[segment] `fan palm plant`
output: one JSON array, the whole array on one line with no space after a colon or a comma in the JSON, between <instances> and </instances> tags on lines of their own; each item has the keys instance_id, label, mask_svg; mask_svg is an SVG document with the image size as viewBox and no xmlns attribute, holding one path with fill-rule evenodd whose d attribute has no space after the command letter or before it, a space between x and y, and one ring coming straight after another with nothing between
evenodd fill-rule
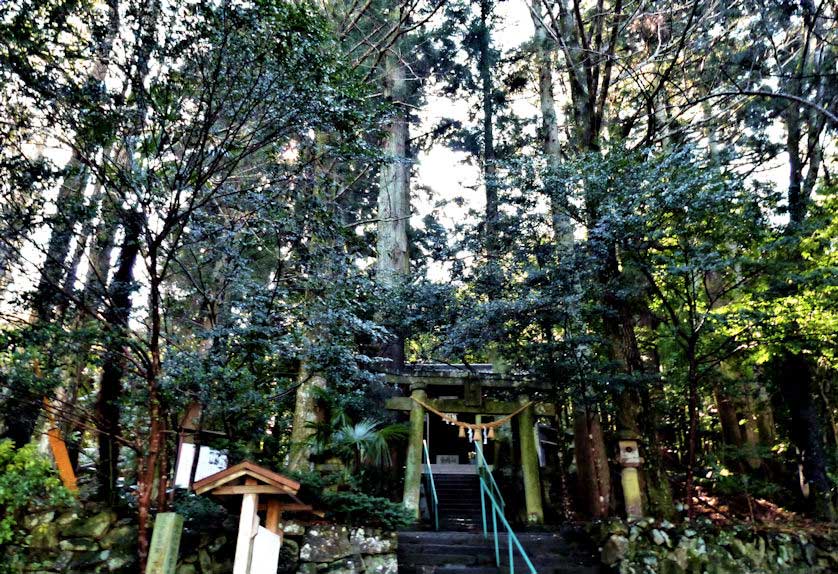
<instances>
[{"instance_id":1,"label":"fan palm plant","mask_svg":"<svg viewBox=\"0 0 838 574\"><path fill-rule=\"evenodd\" d=\"M401 424L392 424L386 425L373 419L365 419L355 424L345 424L337 428L331 438L331 447L336 456L357 470L364 464L376 466L388 466L392 463L389 446L392 441L406 436L406 427Z\"/></svg>"},{"instance_id":2,"label":"fan palm plant","mask_svg":"<svg viewBox=\"0 0 838 574\"><path fill-rule=\"evenodd\" d=\"M325 419L309 423L308 427L313 431L309 440L314 453L337 458L347 467L356 473L364 465L383 467L391 465L390 445L393 441L404 437L408 434L405 425L400 423L386 424L376 419L366 418L358 422L353 422L332 396L324 394L318 398L330 414Z\"/></svg>"}]
</instances>

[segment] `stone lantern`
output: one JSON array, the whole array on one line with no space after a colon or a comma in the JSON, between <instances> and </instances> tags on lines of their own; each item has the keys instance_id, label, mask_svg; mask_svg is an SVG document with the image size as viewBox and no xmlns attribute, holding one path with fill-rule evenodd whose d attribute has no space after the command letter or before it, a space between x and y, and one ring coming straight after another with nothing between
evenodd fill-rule
<instances>
[{"instance_id":1,"label":"stone lantern","mask_svg":"<svg viewBox=\"0 0 838 574\"><path fill-rule=\"evenodd\" d=\"M622 467L621 476L621 480L627 517L630 519L635 518L639 518L643 516L642 498L640 488L638 470L643 461L640 455L638 441L634 439L625 439L619 441L619 452L618 461Z\"/></svg>"}]
</instances>

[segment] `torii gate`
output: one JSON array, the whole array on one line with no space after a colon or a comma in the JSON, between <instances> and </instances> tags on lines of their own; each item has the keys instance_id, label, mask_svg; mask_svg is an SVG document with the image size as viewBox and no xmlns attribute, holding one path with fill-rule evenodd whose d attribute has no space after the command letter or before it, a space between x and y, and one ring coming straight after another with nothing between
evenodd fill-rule
<instances>
[{"instance_id":1,"label":"torii gate","mask_svg":"<svg viewBox=\"0 0 838 574\"><path fill-rule=\"evenodd\" d=\"M312 511L312 507L301 502L296 495L300 487L298 482L250 462L245 461L194 483L193 488L197 495L208 493L218 496L242 495L242 499L233 574L276 574L280 549L282 542L282 532L279 526L283 511ZM266 510L265 527L260 526L258 510ZM260 505L260 494L266 501Z\"/></svg>"}]
</instances>

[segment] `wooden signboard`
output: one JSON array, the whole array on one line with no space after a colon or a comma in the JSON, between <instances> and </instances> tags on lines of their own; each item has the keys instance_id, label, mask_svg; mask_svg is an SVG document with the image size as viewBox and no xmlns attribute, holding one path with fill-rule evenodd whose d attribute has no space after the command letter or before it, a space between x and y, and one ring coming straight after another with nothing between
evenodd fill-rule
<instances>
[{"instance_id":1,"label":"wooden signboard","mask_svg":"<svg viewBox=\"0 0 838 574\"><path fill-rule=\"evenodd\" d=\"M277 574L279 552L282 542L282 532L279 525L283 510L313 512L311 507L302 503L296 496L300 486L298 482L250 462L246 461L196 482L193 487L196 494L212 494L218 496L242 496L233 574ZM265 527L260 526L259 509L266 510Z\"/></svg>"}]
</instances>

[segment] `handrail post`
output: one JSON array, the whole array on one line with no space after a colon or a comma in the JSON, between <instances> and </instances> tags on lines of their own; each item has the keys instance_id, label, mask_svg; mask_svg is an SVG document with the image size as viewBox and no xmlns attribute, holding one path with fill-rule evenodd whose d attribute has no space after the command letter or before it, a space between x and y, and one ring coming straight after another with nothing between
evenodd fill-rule
<instances>
[{"instance_id":1,"label":"handrail post","mask_svg":"<svg viewBox=\"0 0 838 574\"><path fill-rule=\"evenodd\" d=\"M438 501L430 460L429 451L428 452L427 440L422 439L425 462L429 479L431 494L431 502L434 518L434 522L435 530L439 530Z\"/></svg>"},{"instance_id":2,"label":"handrail post","mask_svg":"<svg viewBox=\"0 0 838 574\"><path fill-rule=\"evenodd\" d=\"M509 562L510 574L514 574L514 567L513 544L513 538L511 534L512 533L508 533L508 546Z\"/></svg>"},{"instance_id":3,"label":"handrail post","mask_svg":"<svg viewBox=\"0 0 838 574\"><path fill-rule=\"evenodd\" d=\"M496 564L500 567L499 541L497 527L497 508L493 503L492 513L493 531L495 551L496 560Z\"/></svg>"},{"instance_id":4,"label":"handrail post","mask_svg":"<svg viewBox=\"0 0 838 574\"><path fill-rule=\"evenodd\" d=\"M514 554L516 547L531 574L538 574L536 569L505 517L503 501L499 488L492 475L482 454L482 450L479 444L475 442L475 448L478 459L477 463L481 500L481 507L484 529L484 539L487 535L486 506L486 497L488 499L492 516L492 524L496 564L499 568L501 565L498 526L498 516L506 530L508 538L509 574L515 574ZM492 488L489 487L486 475L491 483Z\"/></svg>"},{"instance_id":5,"label":"handrail post","mask_svg":"<svg viewBox=\"0 0 838 574\"><path fill-rule=\"evenodd\" d=\"M479 476L480 493L481 507L482 523L483 527L483 535L485 540L487 537L487 529L486 512L485 495L484 491L485 489L485 485L482 477Z\"/></svg>"}]
</instances>

